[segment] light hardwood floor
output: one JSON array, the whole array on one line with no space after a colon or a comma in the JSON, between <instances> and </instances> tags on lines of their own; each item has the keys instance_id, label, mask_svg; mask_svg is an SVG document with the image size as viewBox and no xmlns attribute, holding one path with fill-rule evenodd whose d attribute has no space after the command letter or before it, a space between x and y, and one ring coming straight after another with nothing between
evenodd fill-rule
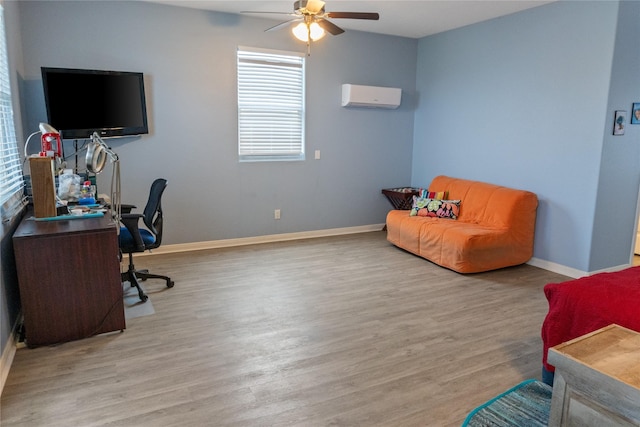
<instances>
[{"instance_id":1,"label":"light hardwood floor","mask_svg":"<svg viewBox=\"0 0 640 427\"><path fill-rule=\"evenodd\" d=\"M156 314L129 320L124 333L113 333L51 347L18 350L1 398L1 426L459 426L471 409L525 379L540 377L542 349L540 328L548 307L542 289L546 283L564 281L570 278L527 265L472 275L460 275L405 252L387 243L384 231L352 235L138 258L136 266L172 276L177 285L168 290L162 281L148 281L146 286Z\"/></svg>"}]
</instances>

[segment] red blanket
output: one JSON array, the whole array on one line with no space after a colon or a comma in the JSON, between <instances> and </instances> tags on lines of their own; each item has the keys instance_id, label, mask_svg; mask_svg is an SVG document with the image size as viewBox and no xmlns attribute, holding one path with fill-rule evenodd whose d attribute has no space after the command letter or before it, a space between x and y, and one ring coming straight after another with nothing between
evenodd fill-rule
<instances>
[{"instance_id":1,"label":"red blanket","mask_svg":"<svg viewBox=\"0 0 640 427\"><path fill-rule=\"evenodd\" d=\"M613 323L640 332L640 266L612 273L600 273L595 275L560 283L549 283L544 288L544 292L549 304L549 311L543 323L541 334L543 342L543 364L546 369L552 372L556 369L547 363L547 354L549 348L596 330Z\"/></svg>"}]
</instances>

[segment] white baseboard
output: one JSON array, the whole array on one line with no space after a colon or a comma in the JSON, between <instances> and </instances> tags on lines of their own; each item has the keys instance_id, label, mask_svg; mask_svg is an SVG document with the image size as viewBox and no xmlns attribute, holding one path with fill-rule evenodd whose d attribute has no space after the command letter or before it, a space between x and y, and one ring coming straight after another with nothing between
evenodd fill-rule
<instances>
[{"instance_id":1,"label":"white baseboard","mask_svg":"<svg viewBox=\"0 0 640 427\"><path fill-rule=\"evenodd\" d=\"M576 278L582 277L588 275L588 273L559 264L539 259L534 257L529 260L527 264L547 270L556 273L564 275L569 277Z\"/></svg>"},{"instance_id":2,"label":"white baseboard","mask_svg":"<svg viewBox=\"0 0 640 427\"><path fill-rule=\"evenodd\" d=\"M199 250L212 249L256 244L277 242L311 238L324 237L378 231L383 230L384 224L373 224L370 225L309 231L260 236L209 241L167 245L163 245L151 252L136 254L136 256L155 254L162 254L184 252Z\"/></svg>"},{"instance_id":3,"label":"white baseboard","mask_svg":"<svg viewBox=\"0 0 640 427\"><path fill-rule=\"evenodd\" d=\"M605 272L616 272L627 268L632 266L631 262L630 264L626 264L607 268L590 272L589 271L588 275L592 275Z\"/></svg>"},{"instance_id":4,"label":"white baseboard","mask_svg":"<svg viewBox=\"0 0 640 427\"><path fill-rule=\"evenodd\" d=\"M21 322L21 315L19 315L16 324L11 332L9 336L1 357L0 362L0 395L1 395L13 361L17 348L16 344L17 336L17 329Z\"/></svg>"},{"instance_id":5,"label":"white baseboard","mask_svg":"<svg viewBox=\"0 0 640 427\"><path fill-rule=\"evenodd\" d=\"M566 266L535 258L532 258L527 264L570 277L573 278L578 278L592 275L604 272L616 272L627 268L631 266L631 263L589 272L575 269Z\"/></svg>"}]
</instances>

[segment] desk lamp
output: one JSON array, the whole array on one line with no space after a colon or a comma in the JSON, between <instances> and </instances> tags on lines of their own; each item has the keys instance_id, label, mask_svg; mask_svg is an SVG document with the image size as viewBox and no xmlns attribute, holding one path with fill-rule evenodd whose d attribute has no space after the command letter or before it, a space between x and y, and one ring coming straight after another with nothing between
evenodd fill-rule
<instances>
[{"instance_id":1,"label":"desk lamp","mask_svg":"<svg viewBox=\"0 0 640 427\"><path fill-rule=\"evenodd\" d=\"M120 194L120 172L119 157L102 139L96 131L91 136L91 142L88 147L85 159L87 169L91 172L98 174L103 171L107 158L110 160L113 166L113 171L111 183L111 209L113 218L119 221L121 204Z\"/></svg>"}]
</instances>

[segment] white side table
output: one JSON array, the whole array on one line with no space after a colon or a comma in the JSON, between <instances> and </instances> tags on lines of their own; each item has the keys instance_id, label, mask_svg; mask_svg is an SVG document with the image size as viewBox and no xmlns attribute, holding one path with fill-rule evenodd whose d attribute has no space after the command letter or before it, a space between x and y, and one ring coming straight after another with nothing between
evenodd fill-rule
<instances>
[{"instance_id":1,"label":"white side table","mask_svg":"<svg viewBox=\"0 0 640 427\"><path fill-rule=\"evenodd\" d=\"M549 349L548 360L556 368L554 380L549 426L619 427L640 426L640 333L615 325L611 325Z\"/></svg>"}]
</instances>

